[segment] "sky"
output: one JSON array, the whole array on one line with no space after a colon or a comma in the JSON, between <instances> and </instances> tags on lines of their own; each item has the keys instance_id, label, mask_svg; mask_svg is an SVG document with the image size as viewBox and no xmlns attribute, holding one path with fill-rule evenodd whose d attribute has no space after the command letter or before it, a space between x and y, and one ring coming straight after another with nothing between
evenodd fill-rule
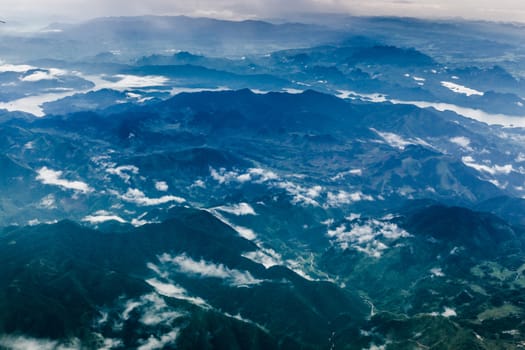
<instances>
[{"instance_id":1,"label":"sky","mask_svg":"<svg viewBox=\"0 0 525 350\"><path fill-rule=\"evenodd\" d=\"M387 15L432 18L441 18L462 17L468 19L480 19L498 21L525 22L525 1L521 0L190 0L30 0L1 0L2 10L0 17L5 20L20 21L28 20L43 23L85 20L96 17L107 16L122 16L152 14L157 15L179 15L202 16L236 20L253 18L262 19L270 18L293 19L300 13L334 13L360 15Z\"/></svg>"}]
</instances>

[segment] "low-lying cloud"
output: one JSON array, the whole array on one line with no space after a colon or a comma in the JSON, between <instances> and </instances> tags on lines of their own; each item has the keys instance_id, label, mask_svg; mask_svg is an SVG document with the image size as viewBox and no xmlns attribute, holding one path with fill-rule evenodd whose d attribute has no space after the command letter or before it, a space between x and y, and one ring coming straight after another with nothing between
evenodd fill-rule
<instances>
[{"instance_id":1,"label":"low-lying cloud","mask_svg":"<svg viewBox=\"0 0 525 350\"><path fill-rule=\"evenodd\" d=\"M328 229L327 234L332 244L338 246L341 250L353 249L375 258L380 258L385 251L390 248L388 244L396 241L402 238L407 238L412 237L408 232L401 228L396 224L387 220L382 220L374 219L364 220L356 218L348 224L342 223L334 228Z\"/></svg>"},{"instance_id":2,"label":"low-lying cloud","mask_svg":"<svg viewBox=\"0 0 525 350\"><path fill-rule=\"evenodd\" d=\"M251 206L247 203L238 203L240 204L236 204L228 206L221 206L216 208L216 209L221 211L227 213L238 216L252 215L256 215L256 214L252 206Z\"/></svg>"},{"instance_id":3,"label":"low-lying cloud","mask_svg":"<svg viewBox=\"0 0 525 350\"><path fill-rule=\"evenodd\" d=\"M19 335L18 336L4 335L0 337L0 347L12 350L76 350L81 348L79 341L75 339L68 342L62 342L45 339L41 339L28 337Z\"/></svg>"},{"instance_id":4,"label":"low-lying cloud","mask_svg":"<svg viewBox=\"0 0 525 350\"><path fill-rule=\"evenodd\" d=\"M92 190L87 184L81 181L70 181L62 178L63 172L50 169L46 167L42 167L37 171L38 173L36 179L44 184L57 186L61 187L65 189L69 189L85 193L91 192Z\"/></svg>"},{"instance_id":5,"label":"low-lying cloud","mask_svg":"<svg viewBox=\"0 0 525 350\"><path fill-rule=\"evenodd\" d=\"M180 197L171 195L167 195L157 198L150 198L145 195L145 193L138 189L133 189L129 188L126 193L119 197L125 201L136 204L140 206L152 206L164 204L172 202L179 203L184 203L186 200Z\"/></svg>"},{"instance_id":6,"label":"low-lying cloud","mask_svg":"<svg viewBox=\"0 0 525 350\"><path fill-rule=\"evenodd\" d=\"M82 220L82 221L91 223L92 224L98 224L110 221L115 221L121 223L126 223L126 221L122 218L117 215L108 212L103 210L101 210L91 215L85 216Z\"/></svg>"},{"instance_id":7,"label":"low-lying cloud","mask_svg":"<svg viewBox=\"0 0 525 350\"><path fill-rule=\"evenodd\" d=\"M173 264L179 272L192 276L195 276L201 278L217 278L222 279L231 285L237 287L244 287L259 284L263 281L252 276L250 272L231 269L222 264L217 264L201 259L197 261L186 255L171 256L168 254L164 254L159 257L159 261L164 264Z\"/></svg>"}]
</instances>

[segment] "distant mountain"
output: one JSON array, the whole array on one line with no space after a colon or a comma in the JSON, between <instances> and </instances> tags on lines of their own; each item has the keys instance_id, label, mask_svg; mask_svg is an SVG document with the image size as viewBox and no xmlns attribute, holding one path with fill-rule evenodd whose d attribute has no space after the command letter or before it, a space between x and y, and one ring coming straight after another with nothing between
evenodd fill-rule
<instances>
[{"instance_id":1,"label":"distant mountain","mask_svg":"<svg viewBox=\"0 0 525 350\"><path fill-rule=\"evenodd\" d=\"M60 44L68 41L69 48L76 47L80 55L96 54L102 52L110 52L129 57L143 53L166 52L172 50L184 50L215 55L245 55L249 53L263 53L283 48L307 46L333 40L337 40L343 36L340 32L322 26L296 23L274 24L267 22L250 20L244 21L231 21L180 16L142 16L138 17L114 17L98 18L79 24L70 25L54 24L43 33L38 35L38 40ZM67 51L61 50L60 54L69 56Z\"/></svg>"},{"instance_id":2,"label":"distant mountain","mask_svg":"<svg viewBox=\"0 0 525 350\"><path fill-rule=\"evenodd\" d=\"M435 63L432 58L413 49L401 49L391 46L374 46L374 47L361 50L353 54L348 60L352 63L363 63L382 64L406 66L433 66Z\"/></svg>"}]
</instances>

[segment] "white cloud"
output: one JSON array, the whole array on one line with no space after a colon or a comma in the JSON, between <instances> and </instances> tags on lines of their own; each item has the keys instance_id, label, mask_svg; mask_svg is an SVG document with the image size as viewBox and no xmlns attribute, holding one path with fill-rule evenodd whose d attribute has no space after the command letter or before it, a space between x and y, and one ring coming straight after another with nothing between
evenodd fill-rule
<instances>
[{"instance_id":1,"label":"white cloud","mask_svg":"<svg viewBox=\"0 0 525 350\"><path fill-rule=\"evenodd\" d=\"M168 306L164 300L159 295L154 293L150 293L141 297L140 301L143 312L139 320L143 324L147 326L155 326L165 324L170 324L175 320L184 316L186 314L172 309L172 307Z\"/></svg>"},{"instance_id":2,"label":"white cloud","mask_svg":"<svg viewBox=\"0 0 525 350\"><path fill-rule=\"evenodd\" d=\"M515 162L516 162L520 163L525 162L525 153L520 152L518 155L517 157L516 155Z\"/></svg>"},{"instance_id":3,"label":"white cloud","mask_svg":"<svg viewBox=\"0 0 525 350\"><path fill-rule=\"evenodd\" d=\"M47 209L55 209L56 207L56 199L54 195L52 194L50 194L41 199L41 200L39 204L39 207Z\"/></svg>"},{"instance_id":4,"label":"white cloud","mask_svg":"<svg viewBox=\"0 0 525 350\"><path fill-rule=\"evenodd\" d=\"M309 275L304 269L304 268L306 264L310 265L312 263L310 262L306 262L306 263L300 259L288 259L284 262L284 266L285 266L303 278L309 281L313 281L316 280L316 279Z\"/></svg>"},{"instance_id":5,"label":"white cloud","mask_svg":"<svg viewBox=\"0 0 525 350\"><path fill-rule=\"evenodd\" d=\"M250 168L249 170L248 168L248 173L252 178L255 182L260 183L278 179L279 178L277 174L270 170L259 168Z\"/></svg>"},{"instance_id":6,"label":"white cloud","mask_svg":"<svg viewBox=\"0 0 525 350\"><path fill-rule=\"evenodd\" d=\"M363 172L363 170L361 169L353 169L343 172L341 172L337 174L330 179L333 181L341 180L343 179L347 176L351 175L352 176L362 176Z\"/></svg>"},{"instance_id":7,"label":"white cloud","mask_svg":"<svg viewBox=\"0 0 525 350\"><path fill-rule=\"evenodd\" d=\"M104 344L97 350L110 350L116 348L120 348L124 345L122 340L118 339L117 339L108 338L104 339Z\"/></svg>"},{"instance_id":8,"label":"white cloud","mask_svg":"<svg viewBox=\"0 0 525 350\"><path fill-rule=\"evenodd\" d=\"M327 193L327 205L331 207L337 207L343 205L347 205L355 202L362 201L372 201L375 199L369 195L365 195L360 191L355 192L353 193L349 193L345 191L339 191L338 193L334 193L330 192Z\"/></svg>"},{"instance_id":9,"label":"white cloud","mask_svg":"<svg viewBox=\"0 0 525 350\"><path fill-rule=\"evenodd\" d=\"M236 225L234 225L230 223L229 225L242 237L248 240L252 240L251 241L255 240L257 236L253 230L248 228Z\"/></svg>"},{"instance_id":10,"label":"white cloud","mask_svg":"<svg viewBox=\"0 0 525 350\"><path fill-rule=\"evenodd\" d=\"M318 185L316 185L312 187L306 189L306 195L311 198L315 198L319 197L322 191L323 191L323 187Z\"/></svg>"},{"instance_id":11,"label":"white cloud","mask_svg":"<svg viewBox=\"0 0 525 350\"><path fill-rule=\"evenodd\" d=\"M386 345L380 345L380 346L373 344L371 344L369 348L365 350L386 350Z\"/></svg>"},{"instance_id":12,"label":"white cloud","mask_svg":"<svg viewBox=\"0 0 525 350\"><path fill-rule=\"evenodd\" d=\"M471 151L473 150L470 146L471 140L468 138L463 136L460 136L456 137L450 138L450 142L454 143L467 150Z\"/></svg>"},{"instance_id":13,"label":"white cloud","mask_svg":"<svg viewBox=\"0 0 525 350\"><path fill-rule=\"evenodd\" d=\"M115 324L123 325L123 321L129 320L131 316L139 316L138 321L148 329L153 329L156 336L152 335L146 339L140 341L141 345L138 349L160 349L171 343L175 342L180 329L174 326L174 322L186 316L186 313L176 310L172 305L168 305L162 297L157 293L153 292L142 296L140 298L127 300L122 306L122 312L120 312L119 322ZM104 349L111 349L113 345L118 347L122 345L121 340L111 339L105 339ZM109 322L108 312L102 312L102 318L97 321L98 326L103 326ZM158 336L158 332L163 330L167 332ZM184 289L179 290L184 294ZM118 327L122 331L122 326ZM188 296L183 295L184 299Z\"/></svg>"},{"instance_id":14,"label":"white cloud","mask_svg":"<svg viewBox=\"0 0 525 350\"><path fill-rule=\"evenodd\" d=\"M31 219L33 220L29 220L27 224L30 226L35 226L40 224L41 223L39 219Z\"/></svg>"},{"instance_id":15,"label":"white cloud","mask_svg":"<svg viewBox=\"0 0 525 350\"><path fill-rule=\"evenodd\" d=\"M218 170L210 167L210 174L212 178L221 184L226 184L231 182L246 183L244 182L264 183L273 180L277 180L279 177L273 171L260 168L251 168L242 173L234 170L228 171L226 169L222 168Z\"/></svg>"},{"instance_id":16,"label":"white cloud","mask_svg":"<svg viewBox=\"0 0 525 350\"><path fill-rule=\"evenodd\" d=\"M127 75L120 74L108 78L115 81L107 80L107 77L102 77L102 79L95 79L96 89L110 89L120 91L124 91L129 89L138 88L142 88L162 86L166 85L169 81L169 79L165 77L161 76L145 76Z\"/></svg>"},{"instance_id":17,"label":"white cloud","mask_svg":"<svg viewBox=\"0 0 525 350\"><path fill-rule=\"evenodd\" d=\"M172 202L180 203L184 203L186 199L177 196L169 195L163 196L159 198L151 198L147 197L144 193L138 189L130 189L123 195L118 196L125 201L136 204L142 206L152 206L164 204Z\"/></svg>"},{"instance_id":18,"label":"white cloud","mask_svg":"<svg viewBox=\"0 0 525 350\"><path fill-rule=\"evenodd\" d=\"M28 221L27 225L32 226L41 225L39 224L51 225L55 224L59 221L57 220L51 220L43 222L42 222L38 219L33 219Z\"/></svg>"},{"instance_id":19,"label":"white cloud","mask_svg":"<svg viewBox=\"0 0 525 350\"><path fill-rule=\"evenodd\" d=\"M437 268L432 268L430 271L433 277L444 277L445 275L442 270L443 269L439 268L435 267Z\"/></svg>"},{"instance_id":20,"label":"white cloud","mask_svg":"<svg viewBox=\"0 0 525 350\"><path fill-rule=\"evenodd\" d=\"M440 312L432 312L428 315L436 317L438 316L447 317L447 318L450 317L457 316L457 314L455 310L448 307L445 307L443 312L439 313Z\"/></svg>"},{"instance_id":21,"label":"white cloud","mask_svg":"<svg viewBox=\"0 0 525 350\"><path fill-rule=\"evenodd\" d=\"M196 180L194 182L190 187L191 188L204 188L202 189L206 188L206 185L204 181L200 179Z\"/></svg>"},{"instance_id":22,"label":"white cloud","mask_svg":"<svg viewBox=\"0 0 525 350\"><path fill-rule=\"evenodd\" d=\"M512 164L500 165L488 166L490 165L480 164L476 163L472 156L466 156L462 157L462 161L465 165L470 167L480 172L484 172L493 175L507 175L514 171L515 171Z\"/></svg>"},{"instance_id":23,"label":"white cloud","mask_svg":"<svg viewBox=\"0 0 525 350\"><path fill-rule=\"evenodd\" d=\"M257 263L262 265L266 268L269 268L273 266L283 265L282 256L274 250L272 249L259 247L259 250L243 253L242 256Z\"/></svg>"},{"instance_id":24,"label":"white cloud","mask_svg":"<svg viewBox=\"0 0 525 350\"><path fill-rule=\"evenodd\" d=\"M169 188L168 184L164 181L158 181L156 182L155 183L155 187L158 191L165 192L169 190Z\"/></svg>"},{"instance_id":25,"label":"white cloud","mask_svg":"<svg viewBox=\"0 0 525 350\"><path fill-rule=\"evenodd\" d=\"M235 171L227 171L223 168L222 168L218 170L215 169L210 167L210 174L213 179L221 184L229 183L230 182L238 178L239 174Z\"/></svg>"},{"instance_id":26,"label":"white cloud","mask_svg":"<svg viewBox=\"0 0 525 350\"><path fill-rule=\"evenodd\" d=\"M361 214L359 213L352 213L346 217L345 218L346 220L351 222L355 220L357 220L361 218ZM383 220L389 220L392 218L388 217L384 217ZM330 223L333 224L333 223L334 222Z\"/></svg>"},{"instance_id":27,"label":"white cloud","mask_svg":"<svg viewBox=\"0 0 525 350\"><path fill-rule=\"evenodd\" d=\"M292 204L300 204L314 206L320 206L319 202L316 199L320 196L323 189L322 186L316 185L310 188L301 186L294 183L290 181L283 181L276 184L276 187L281 188L287 191L292 197Z\"/></svg>"},{"instance_id":28,"label":"white cloud","mask_svg":"<svg viewBox=\"0 0 525 350\"><path fill-rule=\"evenodd\" d=\"M409 233L392 222L374 219L366 220L361 220L356 218L351 223L349 227L344 223L332 229L328 229L327 234L332 244L337 245L341 250L353 249L364 253L375 258L380 258L385 250L389 248L387 243L403 238L412 237Z\"/></svg>"},{"instance_id":29,"label":"white cloud","mask_svg":"<svg viewBox=\"0 0 525 350\"><path fill-rule=\"evenodd\" d=\"M133 218L131 222L132 225L136 227L144 226L145 225L155 223L155 221L143 220L145 219L137 218Z\"/></svg>"},{"instance_id":30,"label":"white cloud","mask_svg":"<svg viewBox=\"0 0 525 350\"><path fill-rule=\"evenodd\" d=\"M19 73L23 73L36 68L32 66L28 65L21 65L5 64L5 63L0 65L0 73L11 72Z\"/></svg>"},{"instance_id":31,"label":"white cloud","mask_svg":"<svg viewBox=\"0 0 525 350\"><path fill-rule=\"evenodd\" d=\"M233 170L228 171L223 168L217 170L210 167L210 174L213 179L221 184L238 183L250 183L267 184L269 187L282 189L286 191L288 195L292 197L291 203L295 205L315 206L319 206L326 189L319 185L314 185L310 187L300 185L292 181L286 180L281 177L272 171L259 168L251 168L244 172ZM327 202L326 206L337 206L354 202L366 200L370 201L374 200L372 196L366 195L359 191L353 193L349 193L344 191L340 191L336 193L329 192L326 194L327 198ZM217 210L241 216L242 211L247 213L243 215L251 214L253 208L249 207L242 203L237 206L225 207L219 207L212 209L217 217L231 226L234 226L217 213ZM341 179L347 175L362 176L362 169L352 169L337 175L332 179ZM299 178L304 179L303 175L292 174L287 178ZM423 144L424 140L417 140L416 142Z\"/></svg>"},{"instance_id":32,"label":"white cloud","mask_svg":"<svg viewBox=\"0 0 525 350\"><path fill-rule=\"evenodd\" d=\"M258 89L252 88L251 87L250 91L255 94L264 95L269 93L271 91Z\"/></svg>"},{"instance_id":33,"label":"white cloud","mask_svg":"<svg viewBox=\"0 0 525 350\"><path fill-rule=\"evenodd\" d=\"M232 315L228 313L222 313L227 317L232 318L239 321L257 326L259 328L264 331L268 333L268 330L263 326L251 320L245 318L240 315L241 314Z\"/></svg>"},{"instance_id":34,"label":"white cloud","mask_svg":"<svg viewBox=\"0 0 525 350\"><path fill-rule=\"evenodd\" d=\"M272 249L263 247L260 241L257 245L259 249L255 251L247 252L243 253L242 256L257 263L263 265L267 269L273 266L284 266L304 278L311 281L316 280L305 271L304 267L312 265L311 256L305 259L300 257L293 259L289 259L283 260L282 255L278 253Z\"/></svg>"},{"instance_id":35,"label":"white cloud","mask_svg":"<svg viewBox=\"0 0 525 350\"><path fill-rule=\"evenodd\" d=\"M126 223L126 221L120 217L118 216L102 210L98 211L92 215L89 215L83 218L82 221L91 223L92 224L96 224L103 223L109 221L116 221L120 223Z\"/></svg>"},{"instance_id":36,"label":"white cloud","mask_svg":"<svg viewBox=\"0 0 525 350\"><path fill-rule=\"evenodd\" d=\"M217 170L210 167L210 174L213 179L221 184L227 184L232 182L237 183L247 183L266 184L269 186L284 189L292 198L292 204L298 204L316 206L320 206L319 202L316 200L321 194L323 190L322 186L316 185L309 187L304 187L293 182L292 181L282 180L281 177L274 172L270 170L259 168L250 168L244 172L240 172L236 170L232 170L228 171L223 168ZM300 177L300 175L291 175L294 177Z\"/></svg>"},{"instance_id":37,"label":"white cloud","mask_svg":"<svg viewBox=\"0 0 525 350\"><path fill-rule=\"evenodd\" d=\"M174 343L178 337L179 331L178 329L174 329L168 333L164 334L159 338L151 335L149 339L136 349L138 350L147 350L164 349L166 345Z\"/></svg>"},{"instance_id":38,"label":"white cloud","mask_svg":"<svg viewBox=\"0 0 525 350\"><path fill-rule=\"evenodd\" d=\"M67 71L62 70L60 69L53 68L49 69L44 69L35 71L32 73L28 75L21 77L20 80L26 82L35 82L43 80L54 80L62 76L67 74Z\"/></svg>"},{"instance_id":39,"label":"white cloud","mask_svg":"<svg viewBox=\"0 0 525 350\"><path fill-rule=\"evenodd\" d=\"M134 100L139 103L143 103L150 100L154 99L154 97L144 97L141 95L136 93L128 92L127 91L126 95L130 100Z\"/></svg>"},{"instance_id":40,"label":"white cloud","mask_svg":"<svg viewBox=\"0 0 525 350\"><path fill-rule=\"evenodd\" d=\"M48 72L42 71L37 71L33 73L24 77L21 77L20 79L21 81L30 82L34 82L42 80L50 80L54 79Z\"/></svg>"},{"instance_id":41,"label":"white cloud","mask_svg":"<svg viewBox=\"0 0 525 350\"><path fill-rule=\"evenodd\" d=\"M127 320L129 319L131 312L137 308L142 305L139 301L131 300L129 301L127 301L125 305L125 308L122 314L122 319Z\"/></svg>"},{"instance_id":42,"label":"white cloud","mask_svg":"<svg viewBox=\"0 0 525 350\"><path fill-rule=\"evenodd\" d=\"M113 167L115 168L110 167L106 168L106 172L110 174L115 175L119 177L125 181L127 183L129 183L131 176L130 174L136 175L139 174L139 168L133 165L122 165L124 166Z\"/></svg>"},{"instance_id":43,"label":"white cloud","mask_svg":"<svg viewBox=\"0 0 525 350\"><path fill-rule=\"evenodd\" d=\"M338 90L338 94L336 96L342 99L360 99L364 101L370 102L379 103L387 102L388 100L386 95L378 93L370 94L366 94L358 93L353 91L345 90Z\"/></svg>"},{"instance_id":44,"label":"white cloud","mask_svg":"<svg viewBox=\"0 0 525 350\"><path fill-rule=\"evenodd\" d=\"M187 291L183 288L173 283L168 283L160 281L155 278L146 280L146 283L153 287L158 294L165 296L187 301L195 305L206 308L209 307L205 301L202 298L189 296Z\"/></svg>"},{"instance_id":45,"label":"white cloud","mask_svg":"<svg viewBox=\"0 0 525 350\"><path fill-rule=\"evenodd\" d=\"M283 91L289 94L300 94L304 92L304 90L297 89L293 88L284 88Z\"/></svg>"},{"instance_id":46,"label":"white cloud","mask_svg":"<svg viewBox=\"0 0 525 350\"><path fill-rule=\"evenodd\" d=\"M217 264L203 260L203 259L197 261L185 255L171 256L168 254L164 254L159 257L159 261L164 264L171 264L175 266L179 272L190 275L196 276L202 278L218 278L227 281L230 285L238 287L244 287L259 284L263 281L253 277L249 271L240 271L235 269L231 269L221 264Z\"/></svg>"},{"instance_id":47,"label":"white cloud","mask_svg":"<svg viewBox=\"0 0 525 350\"><path fill-rule=\"evenodd\" d=\"M38 173L36 179L44 184L58 186L67 189L69 189L85 193L91 192L92 190L86 183L79 181L69 181L61 178L63 171L55 171L46 167L42 167L37 171Z\"/></svg>"},{"instance_id":48,"label":"white cloud","mask_svg":"<svg viewBox=\"0 0 525 350\"><path fill-rule=\"evenodd\" d=\"M224 212L238 216L252 215L256 215L256 214L253 208L247 203L238 203L240 204L236 204L229 206L221 206L214 209L216 209L221 211Z\"/></svg>"},{"instance_id":49,"label":"white cloud","mask_svg":"<svg viewBox=\"0 0 525 350\"><path fill-rule=\"evenodd\" d=\"M333 218L329 218L321 222L322 225L330 226L334 224L335 220Z\"/></svg>"},{"instance_id":50,"label":"white cloud","mask_svg":"<svg viewBox=\"0 0 525 350\"><path fill-rule=\"evenodd\" d=\"M441 316L446 317L452 317L457 316L457 314L455 310L451 308L447 307L445 307L443 313L442 311Z\"/></svg>"},{"instance_id":51,"label":"white cloud","mask_svg":"<svg viewBox=\"0 0 525 350\"><path fill-rule=\"evenodd\" d=\"M373 128L370 129L378 134L387 144L394 148L399 148L397 149L403 150L409 145L421 145L426 147L433 148L432 146L425 141L419 138L413 139L405 139L399 135L389 132L381 132Z\"/></svg>"},{"instance_id":52,"label":"white cloud","mask_svg":"<svg viewBox=\"0 0 525 350\"><path fill-rule=\"evenodd\" d=\"M239 234L239 236L251 241L256 240L257 236L254 231L248 228L236 225L231 222L222 215L215 209L208 209L207 211L217 218L219 220L230 227Z\"/></svg>"},{"instance_id":53,"label":"white cloud","mask_svg":"<svg viewBox=\"0 0 525 350\"><path fill-rule=\"evenodd\" d=\"M508 182L501 182L496 179L488 179L490 180L486 180L491 183L495 186L501 189L506 189L508 185Z\"/></svg>"},{"instance_id":54,"label":"white cloud","mask_svg":"<svg viewBox=\"0 0 525 350\"><path fill-rule=\"evenodd\" d=\"M441 81L441 85L447 88L456 93L463 94L468 96L477 95L482 96L485 94L484 93L477 90L466 87L455 83L445 81Z\"/></svg>"},{"instance_id":55,"label":"white cloud","mask_svg":"<svg viewBox=\"0 0 525 350\"><path fill-rule=\"evenodd\" d=\"M174 96L179 94L182 93L193 93L210 91L210 92L231 91L231 89L227 87L223 86L215 88L200 88L180 87L175 87L170 90L170 95Z\"/></svg>"},{"instance_id":56,"label":"white cloud","mask_svg":"<svg viewBox=\"0 0 525 350\"><path fill-rule=\"evenodd\" d=\"M23 336L2 335L0 338L0 347L12 350L76 350L81 348L79 341L75 339L70 341L66 344L61 342L44 339L40 339Z\"/></svg>"}]
</instances>

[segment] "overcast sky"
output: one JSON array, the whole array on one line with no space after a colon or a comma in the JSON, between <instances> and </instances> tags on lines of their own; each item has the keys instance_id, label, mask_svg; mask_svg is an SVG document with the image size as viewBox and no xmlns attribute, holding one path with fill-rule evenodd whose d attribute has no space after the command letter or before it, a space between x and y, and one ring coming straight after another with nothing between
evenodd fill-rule
<instances>
[{"instance_id":1,"label":"overcast sky","mask_svg":"<svg viewBox=\"0 0 525 350\"><path fill-rule=\"evenodd\" d=\"M471 19L478 19L525 22L525 0L519 0L1 0L2 18L8 20L28 20L45 22L86 19L103 16L120 16L150 14L161 15L177 15L206 16L231 19L262 18L290 18L301 12L314 12L347 13L357 15L385 15L446 18L451 17L461 17Z\"/></svg>"}]
</instances>

